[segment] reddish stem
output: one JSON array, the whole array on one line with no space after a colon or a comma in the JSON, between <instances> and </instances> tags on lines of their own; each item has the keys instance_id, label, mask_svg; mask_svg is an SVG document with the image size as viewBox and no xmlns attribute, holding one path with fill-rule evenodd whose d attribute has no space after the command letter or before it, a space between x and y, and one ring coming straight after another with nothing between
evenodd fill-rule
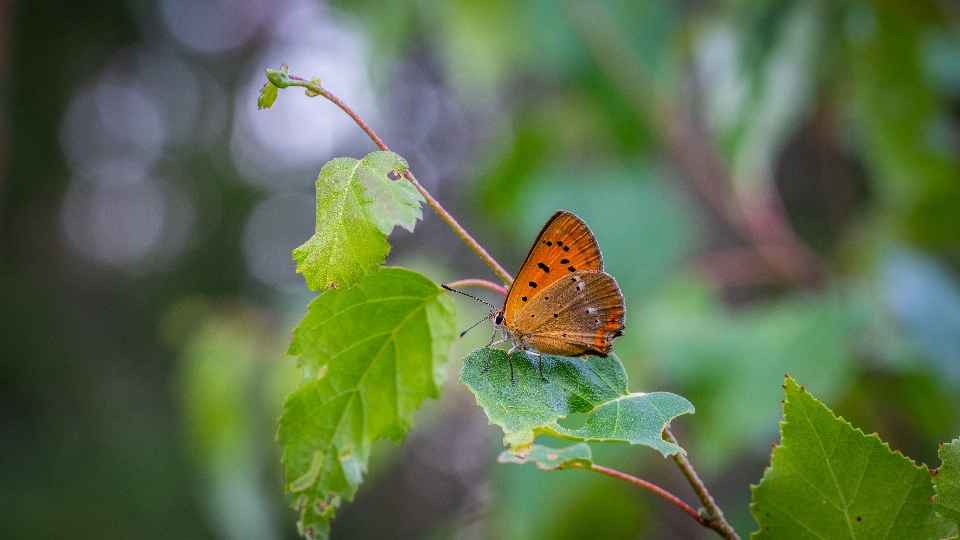
<instances>
[{"instance_id":1,"label":"reddish stem","mask_svg":"<svg viewBox=\"0 0 960 540\"><path fill-rule=\"evenodd\" d=\"M709 523L694 509L690 506L671 493L653 483L644 480L619 471L594 464L585 465L580 463L573 463L569 466L573 468L582 468L610 476L633 484L648 490L662 497L678 507L698 522L705 527L709 527Z\"/></svg>"},{"instance_id":2,"label":"reddish stem","mask_svg":"<svg viewBox=\"0 0 960 540\"><path fill-rule=\"evenodd\" d=\"M493 257L474 239L466 231L415 178L408 170L404 176L421 194L434 211L455 231L457 235L481 257L506 284L511 284L513 279ZM315 93L324 97L334 103L350 116L381 150L388 151L388 147L366 123L348 106L344 102L324 88L312 82L296 76L289 76L294 85L304 87Z\"/></svg>"},{"instance_id":3,"label":"reddish stem","mask_svg":"<svg viewBox=\"0 0 960 540\"><path fill-rule=\"evenodd\" d=\"M478 279L464 279L448 283L446 285L451 288L456 289L464 287L481 287L490 289L504 296L507 294L507 290L502 286L486 280Z\"/></svg>"}]
</instances>

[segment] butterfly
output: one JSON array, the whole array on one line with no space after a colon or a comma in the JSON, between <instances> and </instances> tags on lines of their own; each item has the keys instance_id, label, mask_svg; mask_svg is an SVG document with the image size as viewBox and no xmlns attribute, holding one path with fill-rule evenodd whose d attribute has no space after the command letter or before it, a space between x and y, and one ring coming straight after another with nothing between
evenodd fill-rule
<instances>
[{"instance_id":1,"label":"butterfly","mask_svg":"<svg viewBox=\"0 0 960 540\"><path fill-rule=\"evenodd\" d=\"M570 211L558 210L547 220L523 262L501 308L493 306L488 317L495 330L488 347L488 358L482 372L486 372L490 364L492 347L510 340L513 346L507 353L511 371L511 382L515 384L511 354L518 349L537 358L541 378L546 381L539 360L540 354L576 357L591 355L605 357L610 354L615 338L621 336L625 327L625 306L623 296L615 279L603 271L602 255L595 237L584 221Z\"/></svg>"}]
</instances>

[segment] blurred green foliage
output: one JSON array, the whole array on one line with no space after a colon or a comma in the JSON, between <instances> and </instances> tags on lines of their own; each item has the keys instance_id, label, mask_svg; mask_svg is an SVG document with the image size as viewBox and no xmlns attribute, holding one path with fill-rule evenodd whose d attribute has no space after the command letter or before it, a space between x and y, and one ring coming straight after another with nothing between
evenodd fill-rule
<instances>
[{"instance_id":1,"label":"blurred green foliage","mask_svg":"<svg viewBox=\"0 0 960 540\"><path fill-rule=\"evenodd\" d=\"M590 224L627 299L627 330L616 346L635 391L666 390L690 398L698 413L678 419L673 428L719 502L743 535L757 528L745 511L777 433L782 375L788 372L850 422L924 464L937 464L937 444L960 434L960 314L960 8L948 1L891 2L887 0L670 2L478 1L437 2L341 0L328 8L362 32L370 46L368 70L384 111L400 111L398 125L420 125L424 117L397 106L397 87L412 84L415 97L456 101L462 116L439 114L429 137L381 136L418 171L441 167L423 157L428 150L455 167L427 186L509 271L514 271L544 219L559 207L575 211ZM131 47L166 48L200 66L208 85L229 96L239 95L249 62L279 38L267 31L226 54L190 51L156 27L156 16L174 1L78 3L47 0L17 3L0 25L7 52L0 62L3 101L0 196L0 530L14 538L45 538L62 533L91 538L227 538L242 534L224 523L242 493L265 516L253 529L293 538L295 516L282 510L279 449L271 443L286 369L296 377L292 358L273 365L269 350L280 352L309 298L264 287L246 270L241 238L252 212L268 194L245 183L230 156L230 134L166 152L157 169L180 185L199 213L189 245L165 267L121 272L76 256L65 239L60 205L71 176L61 145L67 102L99 70ZM649 497L580 471L553 472L494 465L500 438L462 388L447 384L450 404L413 430L402 448L376 447L402 457L379 462L355 503L344 505L333 536L579 538L588 530L607 537L690 538L700 534ZM494 276L429 213L414 235L394 234L390 264L431 268L435 280ZM799 283L772 272L739 226L717 208L741 207L755 223L778 215L815 260L817 279ZM706 162L701 147L671 143L668 119L679 113L698 129L722 163L721 205L690 181L689 171ZM691 501L669 464L624 445L602 445L593 459L661 483ZM199 320L176 307L195 297L258 307L260 323L228 310L198 309ZM467 156L444 153L456 120L477 137ZM192 321L173 342L164 336L173 312ZM454 359L487 340L469 333ZM316 170L293 182L309 194ZM39 70L52 80L25 82L22 74ZM255 73L289 58L268 58ZM444 459L421 458L439 448Z\"/></svg>"}]
</instances>

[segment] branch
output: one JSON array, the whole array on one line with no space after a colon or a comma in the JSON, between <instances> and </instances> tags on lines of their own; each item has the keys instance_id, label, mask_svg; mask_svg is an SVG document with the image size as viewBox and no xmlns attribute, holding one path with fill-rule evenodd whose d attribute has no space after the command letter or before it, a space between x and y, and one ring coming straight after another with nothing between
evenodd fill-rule
<instances>
[{"instance_id":1,"label":"branch","mask_svg":"<svg viewBox=\"0 0 960 540\"><path fill-rule=\"evenodd\" d=\"M389 151L387 146L362 118L341 100L320 85L318 79L308 80L299 77L287 75L284 70L267 70L267 76L274 85L281 88L288 86L297 86L305 88L309 95L320 95L334 103L350 116L381 150ZM444 220L469 247L475 251L506 284L511 284L513 279L505 270L439 203L416 179L408 170L404 176L421 194L434 211Z\"/></svg>"},{"instance_id":2,"label":"branch","mask_svg":"<svg viewBox=\"0 0 960 540\"><path fill-rule=\"evenodd\" d=\"M568 465L571 468L581 468L587 470L591 470L603 474L628 482L648 490L662 497L678 507L694 519L704 527L710 527L709 522L702 517L697 511L687 504L671 493L653 483L644 480L616 470L590 463L587 464L575 462Z\"/></svg>"},{"instance_id":3,"label":"branch","mask_svg":"<svg viewBox=\"0 0 960 540\"><path fill-rule=\"evenodd\" d=\"M683 453L679 452L672 456L675 461L703 504L708 516L705 526L714 530L723 537L732 540L739 540L739 536L726 520L722 512L715 502L702 481L698 476L687 458ZM669 428L665 428L664 433L666 440L678 446L679 444Z\"/></svg>"}]
</instances>

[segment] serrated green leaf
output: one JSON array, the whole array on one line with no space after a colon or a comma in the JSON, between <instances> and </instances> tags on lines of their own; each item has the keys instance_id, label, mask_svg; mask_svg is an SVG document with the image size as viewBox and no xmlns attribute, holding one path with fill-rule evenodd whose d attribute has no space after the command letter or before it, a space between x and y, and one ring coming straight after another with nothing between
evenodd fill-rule
<instances>
[{"instance_id":1,"label":"serrated green leaf","mask_svg":"<svg viewBox=\"0 0 960 540\"><path fill-rule=\"evenodd\" d=\"M606 358L592 357L584 359L542 355L540 359L547 382L542 381L535 365L536 359L529 359L518 353L513 355L517 385L511 384L506 352L493 349L490 369L485 373L480 373L487 359L487 348L479 348L464 358L459 381L471 390L491 421L504 429L504 441L516 452L530 445L538 433L582 441L622 441L649 446L659 451L665 456L684 450L662 439L661 434L666 424L678 415L695 412L692 404L682 397L665 392L649 393L628 393L626 375L622 364L614 354ZM563 427L557 421L576 412L587 413L585 424L577 429Z\"/></svg>"},{"instance_id":2,"label":"serrated green leaf","mask_svg":"<svg viewBox=\"0 0 960 540\"><path fill-rule=\"evenodd\" d=\"M930 498L934 492L927 466L918 466L898 452L894 452L874 434L868 436L833 414L788 376L785 383L784 421L781 425L781 445L774 449L771 462L759 485L753 487L751 510L760 527L750 538L837 539L885 538L890 539L938 539L949 534L949 525L936 516Z\"/></svg>"},{"instance_id":3,"label":"serrated green leaf","mask_svg":"<svg viewBox=\"0 0 960 540\"><path fill-rule=\"evenodd\" d=\"M498 462L518 464L535 463L539 469L546 471L579 467L589 468L592 464L592 455L590 447L587 443L582 442L563 449L556 449L540 445L531 445L524 453L514 454L508 450L501 453L498 458Z\"/></svg>"},{"instance_id":4,"label":"serrated green leaf","mask_svg":"<svg viewBox=\"0 0 960 540\"><path fill-rule=\"evenodd\" d=\"M934 471L933 483L936 494L934 500L936 513L942 518L951 522L955 527L960 526L960 439L956 439L948 444L941 444L938 454L942 462L941 466Z\"/></svg>"},{"instance_id":5,"label":"serrated green leaf","mask_svg":"<svg viewBox=\"0 0 960 540\"><path fill-rule=\"evenodd\" d=\"M455 308L452 301L430 279L407 269L389 268L364 278L357 286L347 290L325 292L310 304L308 313L295 330L288 354L297 355L304 375L299 388L287 398L277 437L283 446L286 488L293 493L294 505L301 510L300 531L308 537L327 538L333 513L342 499L351 500L366 471L372 442L379 437L399 442L411 425L412 416L425 397L437 397L445 378L444 364L455 333Z\"/></svg>"},{"instance_id":6,"label":"serrated green leaf","mask_svg":"<svg viewBox=\"0 0 960 540\"><path fill-rule=\"evenodd\" d=\"M271 108L278 96L278 88L270 82L264 84L258 97L258 109L262 110Z\"/></svg>"},{"instance_id":7,"label":"serrated green leaf","mask_svg":"<svg viewBox=\"0 0 960 540\"><path fill-rule=\"evenodd\" d=\"M293 257L297 262L297 271L303 274L311 290L322 290L351 287L365 276L378 270L390 248L385 238L397 224L412 232L416 221L422 217L420 206L423 198L410 183L404 180L392 180L387 176L392 171L405 172L407 163L398 155L388 152L373 152L360 161L350 158L337 158L324 165L316 182L317 204L316 232L308 241L293 251Z\"/></svg>"}]
</instances>

